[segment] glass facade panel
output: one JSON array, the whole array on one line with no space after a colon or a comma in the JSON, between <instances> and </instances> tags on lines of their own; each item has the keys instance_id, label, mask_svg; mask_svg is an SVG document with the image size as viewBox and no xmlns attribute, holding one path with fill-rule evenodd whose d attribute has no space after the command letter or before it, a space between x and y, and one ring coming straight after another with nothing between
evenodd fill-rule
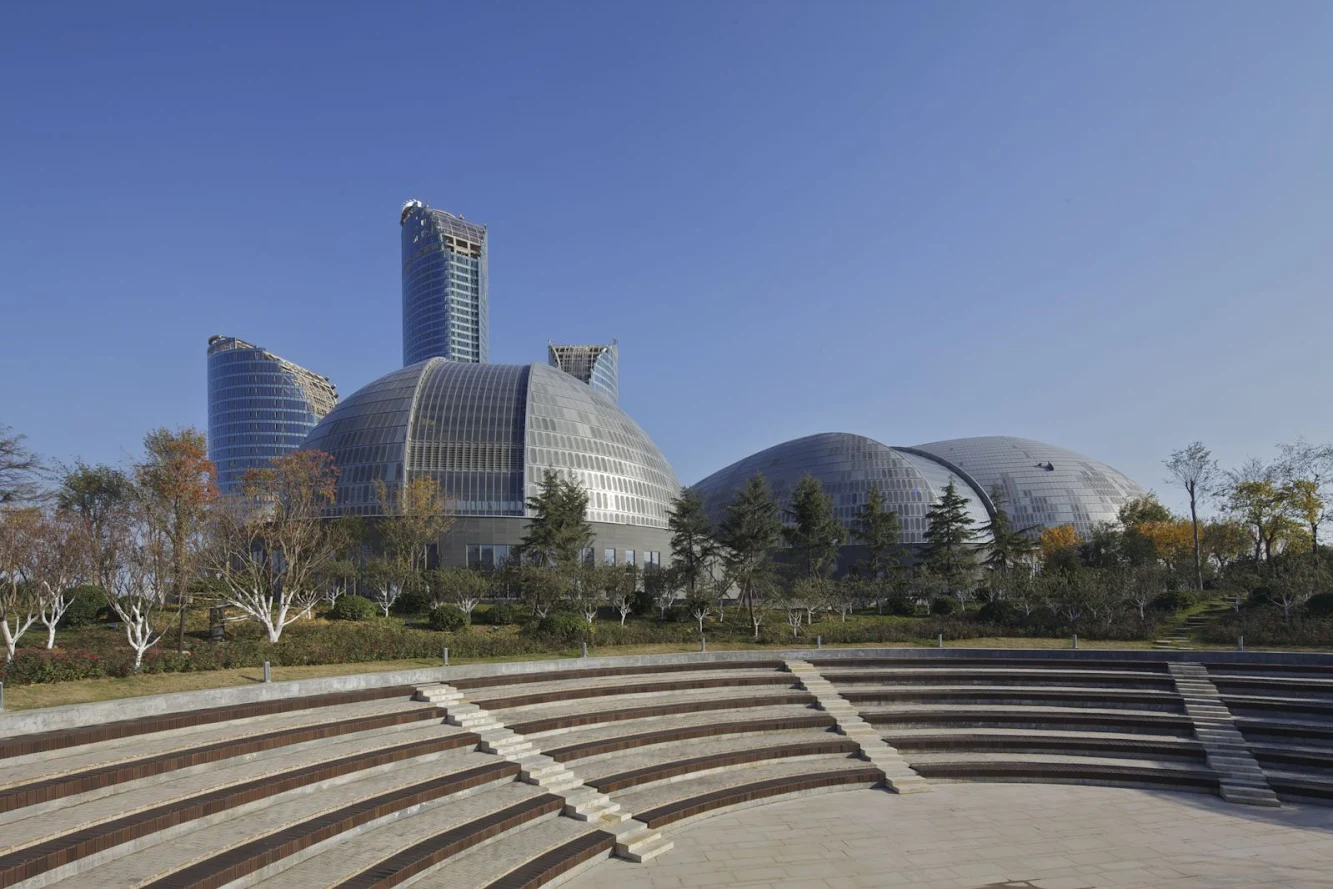
<instances>
[{"instance_id":1,"label":"glass facade panel","mask_svg":"<svg viewBox=\"0 0 1333 889\"><path fill-rule=\"evenodd\" d=\"M217 336L210 338L207 352L208 400L208 455L216 467L218 488L226 494L238 491L245 471L264 466L274 458L300 448L309 433L337 404L337 391L331 381L259 347L232 337Z\"/></svg>"},{"instance_id":2,"label":"glass facade panel","mask_svg":"<svg viewBox=\"0 0 1333 889\"><path fill-rule=\"evenodd\" d=\"M606 565L616 565L616 550L613 548L605 548L603 551L603 563Z\"/></svg>"},{"instance_id":3,"label":"glass facade panel","mask_svg":"<svg viewBox=\"0 0 1333 889\"><path fill-rule=\"evenodd\" d=\"M1093 523L1115 521L1120 508L1128 501L1147 494L1144 488L1108 465L1066 449L1036 441L1008 436L990 436L936 442L915 446L911 451L929 455L954 466L972 478L980 489L988 493L996 487L1003 492L1006 508L1017 526L1044 528L1072 524L1081 536L1087 536Z\"/></svg>"},{"instance_id":4,"label":"glass facade panel","mask_svg":"<svg viewBox=\"0 0 1333 889\"><path fill-rule=\"evenodd\" d=\"M434 357L473 363L485 363L489 357L488 244L487 227L468 222L460 216L432 209L418 201L408 201L401 213L403 361L405 366Z\"/></svg>"}]
</instances>

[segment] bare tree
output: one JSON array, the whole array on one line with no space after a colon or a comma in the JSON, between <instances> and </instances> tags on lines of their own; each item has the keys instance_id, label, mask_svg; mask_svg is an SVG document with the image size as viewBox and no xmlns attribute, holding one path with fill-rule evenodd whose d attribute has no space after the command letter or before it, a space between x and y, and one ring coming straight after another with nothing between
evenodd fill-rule
<instances>
[{"instance_id":1,"label":"bare tree","mask_svg":"<svg viewBox=\"0 0 1333 889\"><path fill-rule=\"evenodd\" d=\"M1197 504L1200 497L1210 495L1221 478L1221 472L1210 451L1198 440L1183 448L1175 451L1164 461L1172 480L1184 488L1188 496L1193 534L1193 548L1196 589L1203 591L1202 555Z\"/></svg>"},{"instance_id":2,"label":"bare tree","mask_svg":"<svg viewBox=\"0 0 1333 889\"><path fill-rule=\"evenodd\" d=\"M135 653L134 670L139 673L146 652L158 643L169 626L168 600L175 576L170 540L160 523L150 516L142 504L137 504L132 513L114 529L114 541L110 550L113 555L110 587L106 592L108 606L124 628L128 644Z\"/></svg>"},{"instance_id":3,"label":"bare tree","mask_svg":"<svg viewBox=\"0 0 1333 889\"><path fill-rule=\"evenodd\" d=\"M391 610L402 593L404 588L403 566L399 562L381 558L376 558L367 561L362 567L360 579L364 587L370 591L371 598L380 609L385 617L389 616Z\"/></svg>"},{"instance_id":4,"label":"bare tree","mask_svg":"<svg viewBox=\"0 0 1333 889\"><path fill-rule=\"evenodd\" d=\"M32 586L26 574L40 521L40 514L35 508L11 509L0 509L0 605L0 633L5 641L7 662L13 659L18 641L38 619L40 608Z\"/></svg>"},{"instance_id":5,"label":"bare tree","mask_svg":"<svg viewBox=\"0 0 1333 889\"><path fill-rule=\"evenodd\" d=\"M704 623L707 617L712 614L711 601L706 595L697 594L686 602L689 612L696 621L698 625L700 635L702 636L704 632Z\"/></svg>"},{"instance_id":6,"label":"bare tree","mask_svg":"<svg viewBox=\"0 0 1333 889\"><path fill-rule=\"evenodd\" d=\"M449 511L447 500L435 479L419 476L400 488L389 488L381 479L375 482L376 497L384 518L379 527L387 558L403 563L400 570L405 574L418 574L427 568L430 549L452 526L454 520Z\"/></svg>"},{"instance_id":7,"label":"bare tree","mask_svg":"<svg viewBox=\"0 0 1333 889\"><path fill-rule=\"evenodd\" d=\"M1290 623L1293 613L1313 596L1330 587L1330 579L1327 572L1317 565L1303 559L1293 560L1284 573L1275 579L1271 586L1273 601L1282 609L1284 622Z\"/></svg>"},{"instance_id":8,"label":"bare tree","mask_svg":"<svg viewBox=\"0 0 1333 889\"><path fill-rule=\"evenodd\" d=\"M620 625L624 626L627 616L633 612L638 588L638 579L633 565L623 566L604 566L601 570L607 597L611 605L620 616Z\"/></svg>"},{"instance_id":9,"label":"bare tree","mask_svg":"<svg viewBox=\"0 0 1333 889\"><path fill-rule=\"evenodd\" d=\"M40 518L33 546L29 548L28 577L39 608L39 619L47 631L46 649L54 649L57 626L72 602L71 589L88 576L90 566L88 538L81 523L71 513L54 511Z\"/></svg>"},{"instance_id":10,"label":"bare tree","mask_svg":"<svg viewBox=\"0 0 1333 889\"><path fill-rule=\"evenodd\" d=\"M263 626L271 643L278 642L285 627L305 615L325 591L322 581L339 551L339 541L323 518L323 511L333 503L337 474L329 455L318 451L297 451L274 459L268 468L247 472L242 495L215 508L208 565L221 582L223 600Z\"/></svg>"},{"instance_id":11,"label":"bare tree","mask_svg":"<svg viewBox=\"0 0 1333 889\"><path fill-rule=\"evenodd\" d=\"M16 433L8 426L0 424L0 506L30 502L36 500L40 495L39 477L43 468L41 460L26 446L26 437Z\"/></svg>"},{"instance_id":12,"label":"bare tree","mask_svg":"<svg viewBox=\"0 0 1333 889\"><path fill-rule=\"evenodd\" d=\"M1167 576L1161 568L1153 565L1141 565L1129 569L1125 581L1125 591L1127 602L1137 609L1140 619L1145 621L1147 611L1153 601L1167 589Z\"/></svg>"}]
</instances>

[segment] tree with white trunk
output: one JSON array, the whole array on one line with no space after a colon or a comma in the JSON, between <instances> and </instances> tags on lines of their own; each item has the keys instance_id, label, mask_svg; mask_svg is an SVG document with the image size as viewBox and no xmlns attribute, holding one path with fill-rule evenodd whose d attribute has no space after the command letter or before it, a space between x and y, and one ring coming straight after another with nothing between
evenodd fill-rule
<instances>
[{"instance_id":1,"label":"tree with white trunk","mask_svg":"<svg viewBox=\"0 0 1333 889\"><path fill-rule=\"evenodd\" d=\"M169 626L172 614L167 603L176 578L170 538L145 509L136 507L112 532L114 538L107 553L109 559L110 585L106 592L108 606L125 630L127 642L135 654L134 671L139 673L146 652L158 643Z\"/></svg>"},{"instance_id":2,"label":"tree with white trunk","mask_svg":"<svg viewBox=\"0 0 1333 889\"><path fill-rule=\"evenodd\" d=\"M47 631L46 649L54 649L57 627L73 600L71 590L89 576L91 567L89 540L82 525L75 516L63 511L50 511L39 519L34 544L29 550L27 575L39 608L39 619Z\"/></svg>"},{"instance_id":3,"label":"tree with white trunk","mask_svg":"<svg viewBox=\"0 0 1333 889\"><path fill-rule=\"evenodd\" d=\"M19 639L38 621L40 609L30 579L27 574L41 521L40 512L34 508L0 508L0 634L5 642L7 662L13 659Z\"/></svg>"},{"instance_id":4,"label":"tree with white trunk","mask_svg":"<svg viewBox=\"0 0 1333 889\"><path fill-rule=\"evenodd\" d=\"M221 598L226 604L262 625L271 644L278 642L285 627L307 614L325 593L328 567L339 556L339 539L324 518L324 510L333 504L337 473L330 455L315 451L297 451L274 459L268 467L247 473L242 494L214 507L208 561L209 570L221 581Z\"/></svg>"}]
</instances>

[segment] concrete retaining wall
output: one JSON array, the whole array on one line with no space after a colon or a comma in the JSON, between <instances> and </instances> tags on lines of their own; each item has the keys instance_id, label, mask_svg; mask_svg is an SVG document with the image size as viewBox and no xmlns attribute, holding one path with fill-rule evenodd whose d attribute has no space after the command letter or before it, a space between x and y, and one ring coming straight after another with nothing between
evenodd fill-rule
<instances>
[{"instance_id":1,"label":"concrete retaining wall","mask_svg":"<svg viewBox=\"0 0 1333 889\"><path fill-rule=\"evenodd\" d=\"M0 714L0 737L44 732L196 709L228 706L293 697L401 685L417 685L484 676L533 674L562 669L761 660L891 658L979 658L1000 660L1017 657L1067 662L1081 659L1179 661L1202 663L1237 662L1301 665L1333 665L1333 654L1307 653L1107 649L1060 650L1042 649L884 648L879 649L763 650L628 656L480 664L298 680L152 696Z\"/></svg>"}]
</instances>

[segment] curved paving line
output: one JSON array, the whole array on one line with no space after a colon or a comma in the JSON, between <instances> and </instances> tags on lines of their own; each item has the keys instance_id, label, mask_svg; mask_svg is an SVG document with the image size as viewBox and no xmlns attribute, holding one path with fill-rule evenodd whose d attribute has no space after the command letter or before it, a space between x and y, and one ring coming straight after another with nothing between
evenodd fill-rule
<instances>
[{"instance_id":1,"label":"curved paving line","mask_svg":"<svg viewBox=\"0 0 1333 889\"><path fill-rule=\"evenodd\" d=\"M774 732L816 728L833 728L837 723L833 717L823 712L809 715L717 723L655 731L579 743L545 750L545 754L560 762L566 762L583 758L658 744L736 734Z\"/></svg>"},{"instance_id":2,"label":"curved paving line","mask_svg":"<svg viewBox=\"0 0 1333 889\"><path fill-rule=\"evenodd\" d=\"M585 782L605 793L609 793L695 772L751 763L824 754L857 754L861 746L854 740L842 737L826 741L813 741L720 753L667 762L622 772Z\"/></svg>"}]
</instances>

